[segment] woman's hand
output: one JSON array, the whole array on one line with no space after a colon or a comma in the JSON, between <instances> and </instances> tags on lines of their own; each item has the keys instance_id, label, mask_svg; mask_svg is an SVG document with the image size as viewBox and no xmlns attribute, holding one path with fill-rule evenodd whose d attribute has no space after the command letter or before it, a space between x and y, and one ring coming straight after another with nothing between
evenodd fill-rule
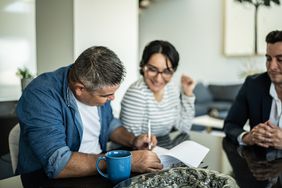
<instances>
[{"instance_id":1,"label":"woman's hand","mask_svg":"<svg viewBox=\"0 0 282 188\"><path fill-rule=\"evenodd\" d=\"M156 136L152 135L151 134L151 139L149 138L147 134L142 134L135 138L135 139L133 144L136 149L140 150L149 149L149 143L151 146L151 148L155 147L157 144L157 140Z\"/></svg>"},{"instance_id":2,"label":"woman's hand","mask_svg":"<svg viewBox=\"0 0 282 188\"><path fill-rule=\"evenodd\" d=\"M181 83L183 91L186 96L193 96L193 91L195 87L195 81L190 77L186 75L182 75L181 78Z\"/></svg>"}]
</instances>

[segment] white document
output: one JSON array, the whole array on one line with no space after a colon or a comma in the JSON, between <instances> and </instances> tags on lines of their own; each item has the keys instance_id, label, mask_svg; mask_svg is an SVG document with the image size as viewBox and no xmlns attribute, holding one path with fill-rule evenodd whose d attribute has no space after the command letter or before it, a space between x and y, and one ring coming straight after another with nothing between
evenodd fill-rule
<instances>
[{"instance_id":1,"label":"white document","mask_svg":"<svg viewBox=\"0 0 282 188\"><path fill-rule=\"evenodd\" d=\"M153 150L158 156L160 159L164 167L164 169L170 168L171 166L180 162L182 162L186 165L192 167L197 167L199 166L201 162L209 151L209 148L190 140L188 140L183 142L169 150L158 146L156 146Z\"/></svg>"}]
</instances>

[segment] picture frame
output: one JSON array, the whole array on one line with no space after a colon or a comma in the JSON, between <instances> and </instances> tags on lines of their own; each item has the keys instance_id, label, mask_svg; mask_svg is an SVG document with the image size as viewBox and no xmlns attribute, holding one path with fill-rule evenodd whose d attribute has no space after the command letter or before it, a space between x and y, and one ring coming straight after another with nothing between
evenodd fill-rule
<instances>
[{"instance_id":1,"label":"picture frame","mask_svg":"<svg viewBox=\"0 0 282 188\"><path fill-rule=\"evenodd\" d=\"M249 3L241 3L237 1L233 0L224 0L224 55L229 56L246 56L265 55L265 37L270 31L277 30L282 30L282 24L281 20L282 14L282 6L273 5L269 7L260 6L258 10L257 24L257 39L255 39L255 9L253 5ZM255 53L254 41L257 40L257 53Z\"/></svg>"}]
</instances>

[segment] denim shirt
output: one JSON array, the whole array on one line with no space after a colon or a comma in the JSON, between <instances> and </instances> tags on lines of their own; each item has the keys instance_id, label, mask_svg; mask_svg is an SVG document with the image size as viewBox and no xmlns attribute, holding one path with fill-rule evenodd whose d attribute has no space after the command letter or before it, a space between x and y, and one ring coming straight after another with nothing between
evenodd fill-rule
<instances>
[{"instance_id":1,"label":"denim shirt","mask_svg":"<svg viewBox=\"0 0 282 188\"><path fill-rule=\"evenodd\" d=\"M67 77L70 66L64 67L52 72L42 74L33 80L25 89L18 103L16 112L18 117L21 129L20 136L18 163L16 173L18 174L31 172L36 170L43 169L48 177L54 178L62 171L70 159L73 151L78 151L80 146L83 132L82 123L80 116L74 97L69 89ZM101 129L99 139L102 151L105 152L108 139L115 128L121 126L120 121L113 117L112 110L109 102L97 108L100 117Z\"/></svg>"}]
</instances>

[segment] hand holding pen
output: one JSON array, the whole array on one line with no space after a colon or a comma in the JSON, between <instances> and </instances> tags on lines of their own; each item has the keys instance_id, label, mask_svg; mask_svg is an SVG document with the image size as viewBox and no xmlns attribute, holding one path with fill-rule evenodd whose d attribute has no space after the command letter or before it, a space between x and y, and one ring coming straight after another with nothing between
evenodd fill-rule
<instances>
[{"instance_id":1,"label":"hand holding pen","mask_svg":"<svg viewBox=\"0 0 282 188\"><path fill-rule=\"evenodd\" d=\"M150 150L156 146L157 144L157 140L156 136L152 135L150 135L150 139L149 140L149 135L147 134L144 134L137 136L134 143L134 147L139 150ZM149 147L150 145L150 149Z\"/></svg>"},{"instance_id":2,"label":"hand holding pen","mask_svg":"<svg viewBox=\"0 0 282 188\"><path fill-rule=\"evenodd\" d=\"M134 143L134 147L139 150L149 150L147 149L151 150L149 148L148 139L148 135L146 134L141 134L143 135L139 135L138 138L137 136ZM157 141L156 136L152 135L151 136L151 149L155 147L157 145Z\"/></svg>"},{"instance_id":3,"label":"hand holding pen","mask_svg":"<svg viewBox=\"0 0 282 188\"><path fill-rule=\"evenodd\" d=\"M155 147L157 145L157 141L156 136L152 135L151 130L151 123L149 119L148 122L148 144L147 144L148 146L148 150L152 150L154 146Z\"/></svg>"},{"instance_id":4,"label":"hand holding pen","mask_svg":"<svg viewBox=\"0 0 282 188\"><path fill-rule=\"evenodd\" d=\"M151 149L157 145L157 140L156 136L152 135L151 132L151 124L149 119L148 124L148 133L146 134L142 134L136 137L135 136L134 142L133 144L135 149L142 150L153 150Z\"/></svg>"}]
</instances>

